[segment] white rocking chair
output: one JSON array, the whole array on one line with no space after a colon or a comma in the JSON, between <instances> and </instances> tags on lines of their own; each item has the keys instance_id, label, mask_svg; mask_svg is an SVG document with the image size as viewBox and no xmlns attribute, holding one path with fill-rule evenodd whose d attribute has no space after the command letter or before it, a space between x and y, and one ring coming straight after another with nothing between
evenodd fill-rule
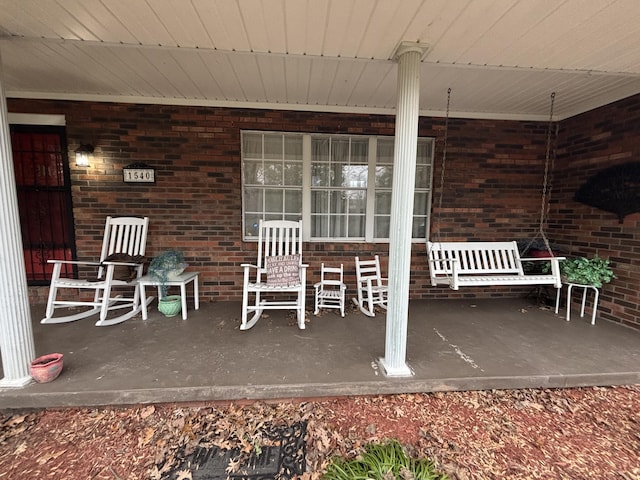
<instances>
[{"instance_id":1,"label":"white rocking chair","mask_svg":"<svg viewBox=\"0 0 640 480\"><path fill-rule=\"evenodd\" d=\"M373 259L367 260L361 260L355 256L357 287L357 297L354 301L365 315L375 317L375 304L386 310L387 306L387 302L388 286L387 279L381 276L379 256L377 254Z\"/></svg>"},{"instance_id":2,"label":"white rocking chair","mask_svg":"<svg viewBox=\"0 0 640 480\"><path fill-rule=\"evenodd\" d=\"M46 310L45 318L41 320L42 324L65 323L85 318L100 313L96 326L107 326L121 323L141 312L139 279L143 274L145 250L149 219L132 217L107 217L101 254L99 262L49 260L54 266ZM96 267L97 277L93 279L78 279L61 277L61 268L63 264L73 264L81 266ZM67 300L57 300L59 289L87 289L95 291L93 301ZM74 314L56 317L52 316L57 308L88 307L88 309ZM112 295L113 287L126 287L133 292L132 296ZM107 318L109 312L129 307L131 309L121 315ZM64 298L76 297L78 293L69 293ZM154 299L146 298L148 304Z\"/></svg>"},{"instance_id":3,"label":"white rocking chair","mask_svg":"<svg viewBox=\"0 0 640 480\"><path fill-rule=\"evenodd\" d=\"M335 308L340 310L342 318L344 315L346 286L343 280L343 266L341 263L340 267L326 267L323 262L321 265L321 281L314 284L315 292L315 307L314 314L317 315L320 308Z\"/></svg>"},{"instance_id":4,"label":"white rocking chair","mask_svg":"<svg viewBox=\"0 0 640 480\"><path fill-rule=\"evenodd\" d=\"M308 266L302 263L302 222L288 221L260 221L259 230L257 264L242 264L244 271L244 281L241 330L247 330L253 327L259 319L263 311L269 309L295 309L297 313L297 322L299 329L305 329L305 304L306 270ZM283 294L296 297L295 300L280 300L272 298ZM255 303L249 305L249 296L252 292L255 296ZM268 300L261 298L262 293L268 295ZM253 316L248 320L248 313L253 311Z\"/></svg>"}]
</instances>

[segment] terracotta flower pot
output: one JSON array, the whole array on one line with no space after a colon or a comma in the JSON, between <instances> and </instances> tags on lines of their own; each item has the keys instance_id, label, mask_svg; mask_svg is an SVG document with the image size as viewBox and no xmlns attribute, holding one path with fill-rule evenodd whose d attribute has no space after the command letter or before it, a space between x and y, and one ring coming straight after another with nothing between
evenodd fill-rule
<instances>
[{"instance_id":1,"label":"terracotta flower pot","mask_svg":"<svg viewBox=\"0 0 640 480\"><path fill-rule=\"evenodd\" d=\"M59 353L54 353L46 355L37 358L30 363L30 375L37 383L45 383L50 382L57 378L61 372L63 367L63 355Z\"/></svg>"}]
</instances>

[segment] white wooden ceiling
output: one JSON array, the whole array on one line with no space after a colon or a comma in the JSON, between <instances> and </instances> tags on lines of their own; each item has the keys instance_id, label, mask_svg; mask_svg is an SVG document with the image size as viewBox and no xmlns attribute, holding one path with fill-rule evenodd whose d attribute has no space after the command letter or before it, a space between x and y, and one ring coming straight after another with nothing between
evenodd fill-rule
<instances>
[{"instance_id":1,"label":"white wooden ceiling","mask_svg":"<svg viewBox=\"0 0 640 480\"><path fill-rule=\"evenodd\" d=\"M315 110L328 111L391 113L395 111L397 66L391 57L401 41L420 42L429 46L421 67L421 114L441 116L446 106L447 89L452 88L452 116L483 118L547 119L549 115L550 94L556 92L555 117L562 119L640 92L640 0L0 0L0 43L5 93L10 97L66 99Z\"/></svg>"}]
</instances>

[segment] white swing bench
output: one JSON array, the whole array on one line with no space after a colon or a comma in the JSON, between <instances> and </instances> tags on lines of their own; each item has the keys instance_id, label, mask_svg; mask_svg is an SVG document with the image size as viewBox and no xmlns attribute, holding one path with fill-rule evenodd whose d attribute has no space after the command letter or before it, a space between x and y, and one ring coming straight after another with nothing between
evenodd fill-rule
<instances>
[{"instance_id":1,"label":"white swing bench","mask_svg":"<svg viewBox=\"0 0 640 480\"><path fill-rule=\"evenodd\" d=\"M521 258L516 241L509 242L427 242L429 268L432 286L447 285L454 290L458 290L462 287L483 286L553 285L557 290L556 299L556 314L558 309L560 292L562 285L559 263L565 257L533 258ZM551 267L549 273L525 274L522 263L526 262L551 262Z\"/></svg>"}]
</instances>

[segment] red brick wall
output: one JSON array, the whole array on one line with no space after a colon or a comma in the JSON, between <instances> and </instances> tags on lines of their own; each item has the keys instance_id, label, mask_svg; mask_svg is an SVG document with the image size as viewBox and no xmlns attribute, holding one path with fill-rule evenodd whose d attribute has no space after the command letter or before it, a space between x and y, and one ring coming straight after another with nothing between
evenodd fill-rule
<instances>
[{"instance_id":1,"label":"red brick wall","mask_svg":"<svg viewBox=\"0 0 640 480\"><path fill-rule=\"evenodd\" d=\"M558 154L553 185L550 231L553 239L565 247L573 255L592 256L596 254L609 259L618 278L602 288L599 316L637 327L640 326L640 213L629 215L620 224L616 215L575 201L573 197L577 189L591 177L607 167L640 160L640 94L627 99L563 121L559 135Z\"/></svg>"},{"instance_id":2,"label":"red brick wall","mask_svg":"<svg viewBox=\"0 0 640 480\"><path fill-rule=\"evenodd\" d=\"M9 99L10 112L65 114L70 151L81 142L94 144L96 148L94 165L86 170L71 165L78 252L79 258L95 258L99 252L105 215L148 215L151 219L147 253L151 256L165 248L183 248L193 269L201 270L202 296L205 300L238 300L243 292L240 263L255 260L254 244L241 242L240 130L265 130L393 135L395 118L386 116L172 106ZM539 218L547 126L545 122L527 122L450 119L442 207L438 210L444 126L444 119L420 118L420 135L436 137L434 176L434 211L433 238L456 240L526 239L536 235ZM338 243L312 243L306 246L305 259L310 265L309 286L317 280L320 263L345 264L348 285L354 286L353 256L381 254L386 268L388 244ZM411 298L515 294L524 290L478 288L457 292L430 286L424 244L415 244L412 258ZM145 162L156 167L157 184L153 185L123 184L121 174L122 167L134 162Z\"/></svg>"}]
</instances>

